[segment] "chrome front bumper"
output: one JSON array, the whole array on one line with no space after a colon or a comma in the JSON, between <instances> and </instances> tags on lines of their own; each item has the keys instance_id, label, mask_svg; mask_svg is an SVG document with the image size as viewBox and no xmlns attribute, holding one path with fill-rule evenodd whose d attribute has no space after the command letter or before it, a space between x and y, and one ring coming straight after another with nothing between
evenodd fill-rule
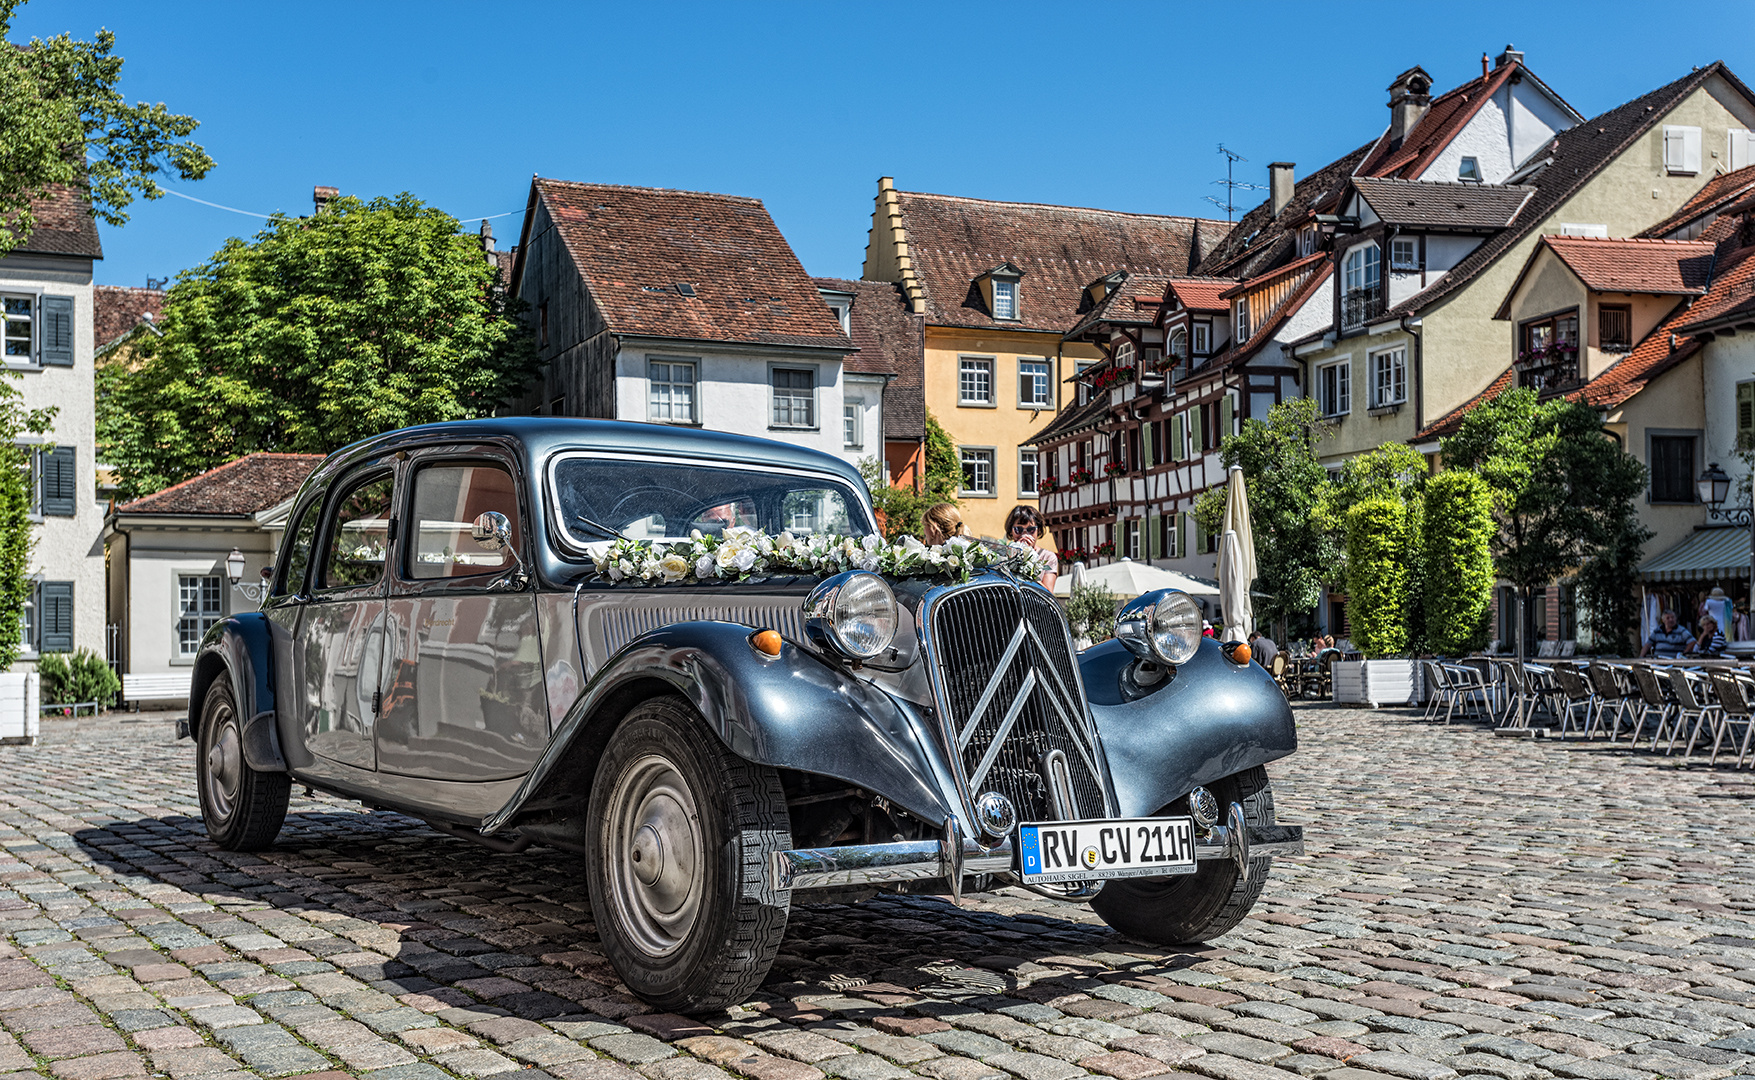
<instances>
[{"instance_id":1,"label":"chrome front bumper","mask_svg":"<svg viewBox=\"0 0 1755 1080\"><path fill-rule=\"evenodd\" d=\"M778 889L807 889L854 885L869 885L944 878L954 892L960 892L963 875L1005 873L1015 869L1014 847L1009 839L990 849L960 836L952 823L945 840L927 840L774 852L771 864L771 885ZM1246 876L1250 858L1278 855L1301 855L1305 851L1301 826L1241 826L1241 821L1234 817L1227 825L1217 825L1195 843L1196 860L1232 859Z\"/></svg>"}]
</instances>

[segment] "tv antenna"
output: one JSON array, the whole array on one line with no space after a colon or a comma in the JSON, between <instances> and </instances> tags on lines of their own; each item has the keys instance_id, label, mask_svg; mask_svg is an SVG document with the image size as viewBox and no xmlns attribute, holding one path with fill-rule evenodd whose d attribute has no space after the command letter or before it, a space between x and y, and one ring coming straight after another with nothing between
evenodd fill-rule
<instances>
[{"instance_id":1,"label":"tv antenna","mask_svg":"<svg viewBox=\"0 0 1755 1080\"><path fill-rule=\"evenodd\" d=\"M1227 178L1212 182L1226 189L1226 196L1222 199L1210 196L1202 196L1208 201L1227 212L1227 223L1232 223L1236 211L1244 208L1234 203L1235 194L1239 191L1267 190L1266 186L1238 181L1234 180L1234 167L1236 163L1249 160L1241 155L1228 149L1221 143L1218 147L1218 152L1227 158Z\"/></svg>"}]
</instances>

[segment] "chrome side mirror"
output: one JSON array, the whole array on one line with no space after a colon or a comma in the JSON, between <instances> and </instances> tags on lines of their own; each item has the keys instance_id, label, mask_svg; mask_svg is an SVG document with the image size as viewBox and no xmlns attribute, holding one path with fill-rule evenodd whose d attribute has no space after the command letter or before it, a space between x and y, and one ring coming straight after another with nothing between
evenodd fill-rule
<instances>
[{"instance_id":1,"label":"chrome side mirror","mask_svg":"<svg viewBox=\"0 0 1755 1080\"><path fill-rule=\"evenodd\" d=\"M494 552L506 551L511 545L511 524L506 515L496 511L486 511L475 518L472 524L472 538L483 549Z\"/></svg>"}]
</instances>

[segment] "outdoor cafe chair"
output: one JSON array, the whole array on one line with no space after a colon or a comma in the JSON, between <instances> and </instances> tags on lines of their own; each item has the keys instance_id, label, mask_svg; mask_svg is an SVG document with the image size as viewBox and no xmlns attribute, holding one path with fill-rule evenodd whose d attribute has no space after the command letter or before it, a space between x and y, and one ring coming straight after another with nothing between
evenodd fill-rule
<instances>
[{"instance_id":1,"label":"outdoor cafe chair","mask_svg":"<svg viewBox=\"0 0 1755 1080\"><path fill-rule=\"evenodd\" d=\"M1565 713L1567 699L1556 677L1552 667L1523 661L1519 666L1520 673L1529 694L1528 707L1521 726L1530 727L1538 708L1545 712L1550 721L1559 722Z\"/></svg>"},{"instance_id":2,"label":"outdoor cafe chair","mask_svg":"<svg viewBox=\"0 0 1755 1080\"><path fill-rule=\"evenodd\" d=\"M1613 665L1599 660L1589 663L1587 670L1595 700L1593 704L1590 725L1586 732L1588 739L1601 724L1612 743L1617 740L1623 715L1633 708L1633 699L1638 690L1622 677L1625 665ZM1602 719L1611 708L1615 714L1612 727Z\"/></svg>"},{"instance_id":3,"label":"outdoor cafe chair","mask_svg":"<svg viewBox=\"0 0 1755 1080\"><path fill-rule=\"evenodd\" d=\"M1683 757L1690 757L1702 726L1707 723L1707 718L1719 711L1719 704L1711 698L1711 684L1702 674L1674 665L1669 671L1672 690L1677 702L1677 711L1671 734L1671 738L1665 752L1666 756L1673 753L1681 731L1688 727L1689 733Z\"/></svg>"},{"instance_id":4,"label":"outdoor cafe chair","mask_svg":"<svg viewBox=\"0 0 1755 1080\"><path fill-rule=\"evenodd\" d=\"M1576 654L1577 648L1577 644L1576 640L1564 640L1559 643L1558 647L1557 656L1563 658L1573 658Z\"/></svg>"},{"instance_id":5,"label":"outdoor cafe chair","mask_svg":"<svg viewBox=\"0 0 1755 1080\"><path fill-rule=\"evenodd\" d=\"M1546 670L1532 667L1514 660L1502 660L1494 662L1499 674L1498 686L1502 687L1504 704L1495 718L1497 726L1522 729L1528 727L1536 707L1541 704L1548 691L1542 681L1546 676Z\"/></svg>"},{"instance_id":6,"label":"outdoor cafe chair","mask_svg":"<svg viewBox=\"0 0 1755 1080\"><path fill-rule=\"evenodd\" d=\"M1276 653L1269 663L1268 668L1270 675L1289 698L1287 671L1289 666L1288 660L1284 653Z\"/></svg>"},{"instance_id":7,"label":"outdoor cafe chair","mask_svg":"<svg viewBox=\"0 0 1755 1080\"><path fill-rule=\"evenodd\" d=\"M1557 657L1558 642L1546 639L1539 642L1537 648L1537 657L1548 659Z\"/></svg>"},{"instance_id":8,"label":"outdoor cafe chair","mask_svg":"<svg viewBox=\"0 0 1755 1080\"><path fill-rule=\"evenodd\" d=\"M1467 716L1472 712L1476 715L1489 709L1489 688L1481 672L1476 668L1461 664L1441 663L1437 665L1441 670L1450 691L1445 720L1447 726L1460 706ZM1470 708L1474 705L1479 705L1479 712Z\"/></svg>"},{"instance_id":9,"label":"outdoor cafe chair","mask_svg":"<svg viewBox=\"0 0 1755 1080\"><path fill-rule=\"evenodd\" d=\"M1751 734L1755 734L1755 710L1751 710L1750 693L1754 688L1748 679L1730 671L1714 669L1708 674L1717 694L1719 703L1718 715L1714 726L1714 738L1709 764L1715 765L1724 739L1729 734L1734 742L1737 734L1732 728L1739 728L1741 735L1735 768L1741 768L1749 749Z\"/></svg>"},{"instance_id":10,"label":"outdoor cafe chair","mask_svg":"<svg viewBox=\"0 0 1755 1080\"><path fill-rule=\"evenodd\" d=\"M1450 688L1438 663L1430 660L1424 660L1419 662L1427 694L1427 707L1422 719L1429 720L1434 719L1439 710L1447 706L1450 694Z\"/></svg>"},{"instance_id":11,"label":"outdoor cafe chair","mask_svg":"<svg viewBox=\"0 0 1755 1080\"><path fill-rule=\"evenodd\" d=\"M1563 738L1573 727L1575 713L1583 713L1577 729L1588 738L1590 717L1595 706L1595 696L1590 686L1572 663L1562 663L1553 665L1553 674L1564 701L1563 710L1560 714L1560 733Z\"/></svg>"},{"instance_id":12,"label":"outdoor cafe chair","mask_svg":"<svg viewBox=\"0 0 1755 1080\"><path fill-rule=\"evenodd\" d=\"M1640 704L1633 729L1630 735L1630 742L1637 742L1645 728L1647 721L1652 720L1652 741L1649 749L1655 749L1675 711L1676 705L1673 692L1649 664L1637 663L1631 665L1631 674L1639 692Z\"/></svg>"}]
</instances>

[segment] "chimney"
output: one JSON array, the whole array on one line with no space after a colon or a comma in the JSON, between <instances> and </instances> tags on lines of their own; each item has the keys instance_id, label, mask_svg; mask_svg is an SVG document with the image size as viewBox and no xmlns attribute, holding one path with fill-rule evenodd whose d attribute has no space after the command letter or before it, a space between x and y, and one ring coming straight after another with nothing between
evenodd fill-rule
<instances>
[{"instance_id":1,"label":"chimney","mask_svg":"<svg viewBox=\"0 0 1755 1080\"><path fill-rule=\"evenodd\" d=\"M1505 49L1495 60L1495 70L1506 66L1511 63L1523 64L1524 53L1516 50L1509 42Z\"/></svg>"},{"instance_id":2,"label":"chimney","mask_svg":"<svg viewBox=\"0 0 1755 1080\"><path fill-rule=\"evenodd\" d=\"M484 219L480 222L479 235L483 250L491 255L495 249L495 241L492 227L488 220Z\"/></svg>"},{"instance_id":3,"label":"chimney","mask_svg":"<svg viewBox=\"0 0 1755 1080\"><path fill-rule=\"evenodd\" d=\"M1392 115L1389 136L1390 149L1398 148L1425 115L1430 103L1431 76L1418 65L1401 74L1389 87L1390 97L1389 105Z\"/></svg>"},{"instance_id":4,"label":"chimney","mask_svg":"<svg viewBox=\"0 0 1755 1080\"><path fill-rule=\"evenodd\" d=\"M1272 218L1277 219L1292 199L1294 190L1294 174L1295 164L1290 162L1274 162L1269 165Z\"/></svg>"},{"instance_id":5,"label":"chimney","mask_svg":"<svg viewBox=\"0 0 1755 1080\"><path fill-rule=\"evenodd\" d=\"M313 190L313 200L315 213L321 214L326 210L329 203L340 195L337 188L332 186L316 185Z\"/></svg>"},{"instance_id":6,"label":"chimney","mask_svg":"<svg viewBox=\"0 0 1755 1080\"><path fill-rule=\"evenodd\" d=\"M1482 79L1484 80L1489 77L1490 72L1489 65L1490 61L1487 53L1483 52L1481 59L1481 63Z\"/></svg>"}]
</instances>

